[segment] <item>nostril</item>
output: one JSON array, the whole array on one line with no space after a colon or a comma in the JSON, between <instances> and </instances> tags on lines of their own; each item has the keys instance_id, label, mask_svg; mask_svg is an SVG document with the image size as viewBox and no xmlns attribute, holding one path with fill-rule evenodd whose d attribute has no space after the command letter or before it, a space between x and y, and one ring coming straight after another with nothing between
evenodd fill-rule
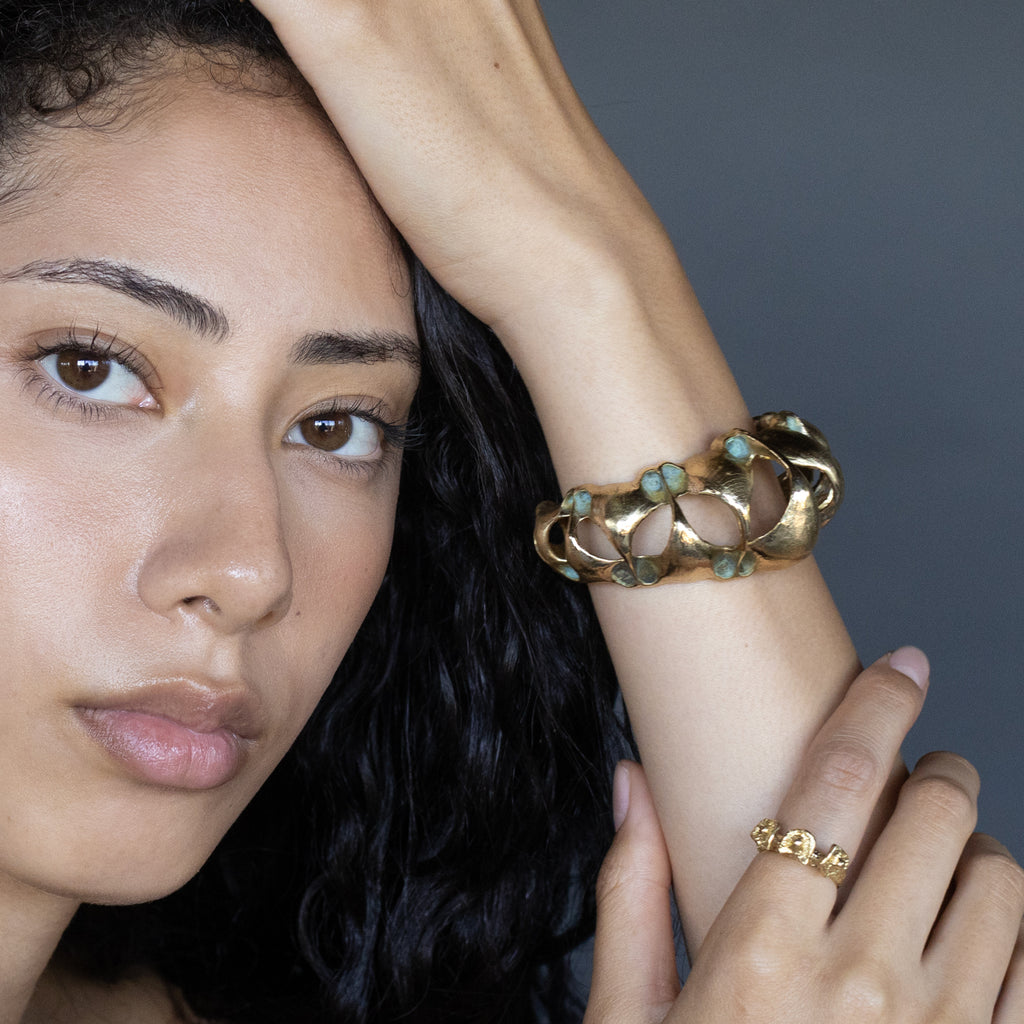
<instances>
[{"instance_id":1,"label":"nostril","mask_svg":"<svg viewBox=\"0 0 1024 1024\"><path fill-rule=\"evenodd\" d=\"M185 607L189 607L198 606L200 610L209 614L219 614L220 608L216 602L210 598L199 595L182 598L181 604Z\"/></svg>"}]
</instances>

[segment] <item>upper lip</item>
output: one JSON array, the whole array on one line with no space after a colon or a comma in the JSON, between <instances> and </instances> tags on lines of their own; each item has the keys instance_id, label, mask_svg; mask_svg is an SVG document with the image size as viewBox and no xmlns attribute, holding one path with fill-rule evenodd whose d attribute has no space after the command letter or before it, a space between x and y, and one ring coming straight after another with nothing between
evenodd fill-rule
<instances>
[{"instance_id":1,"label":"upper lip","mask_svg":"<svg viewBox=\"0 0 1024 1024\"><path fill-rule=\"evenodd\" d=\"M85 710L112 710L142 713L164 717L198 733L211 733L224 728L244 739L257 739L264 730L265 724L262 709L252 690L240 683L220 683L197 676L176 676L141 683L113 693L98 695L80 702L79 706Z\"/></svg>"}]
</instances>

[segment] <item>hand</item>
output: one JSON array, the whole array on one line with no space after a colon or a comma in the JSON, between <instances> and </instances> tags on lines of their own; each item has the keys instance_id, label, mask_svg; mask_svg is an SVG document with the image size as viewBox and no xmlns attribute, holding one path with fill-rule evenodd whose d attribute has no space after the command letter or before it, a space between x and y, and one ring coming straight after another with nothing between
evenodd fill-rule
<instances>
[{"instance_id":1,"label":"hand","mask_svg":"<svg viewBox=\"0 0 1024 1024\"><path fill-rule=\"evenodd\" d=\"M836 913L836 886L812 869L775 853L757 854L696 955L690 977L680 994L675 972L668 911L669 864L642 771L636 764L620 769L619 796L628 782L628 810L602 871L593 983L585 1024L689 1024L736 1024L810 1020L838 1024L935 1024L951 1020L967 1024L1020 1024L1024 1019L1024 956L1018 938L1024 906L1024 874L1005 848L987 836L974 834L978 780L972 767L954 754L941 753L925 756L902 787L897 807L871 848L862 840L902 739L920 710L923 691L884 660L864 671L813 742L776 818L786 827L809 827L821 840L839 842L853 857L854 869L840 891L846 900Z\"/></svg>"},{"instance_id":2,"label":"hand","mask_svg":"<svg viewBox=\"0 0 1024 1024\"><path fill-rule=\"evenodd\" d=\"M650 268L654 248L678 268L661 226L631 179L597 132L563 70L535 0L303 0L255 0L316 92L382 207L428 269L458 300L507 339L524 317L538 314L538 302L553 316L561 313L573 284L590 293L601 266L631 262Z\"/></svg>"}]
</instances>

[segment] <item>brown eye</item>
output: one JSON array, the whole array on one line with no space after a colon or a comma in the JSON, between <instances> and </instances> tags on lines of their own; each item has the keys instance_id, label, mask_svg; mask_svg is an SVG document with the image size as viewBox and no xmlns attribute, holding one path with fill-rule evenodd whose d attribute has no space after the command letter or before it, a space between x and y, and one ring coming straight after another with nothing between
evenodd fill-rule
<instances>
[{"instance_id":1,"label":"brown eye","mask_svg":"<svg viewBox=\"0 0 1024 1024\"><path fill-rule=\"evenodd\" d=\"M353 431L352 415L347 414L336 414L329 416L313 416L302 421L299 425L301 435L304 441L311 446L326 451L333 452L343 447L351 438Z\"/></svg>"},{"instance_id":2,"label":"brown eye","mask_svg":"<svg viewBox=\"0 0 1024 1024\"><path fill-rule=\"evenodd\" d=\"M109 378L112 367L112 360L74 349L64 349L56 354L56 372L61 382L75 391L89 391L99 387Z\"/></svg>"},{"instance_id":3,"label":"brown eye","mask_svg":"<svg viewBox=\"0 0 1024 1024\"><path fill-rule=\"evenodd\" d=\"M367 415L338 409L329 409L322 412L309 415L293 424L284 437L285 443L315 449L336 459L339 463L363 462L382 457L382 443L384 435L380 426Z\"/></svg>"}]
</instances>

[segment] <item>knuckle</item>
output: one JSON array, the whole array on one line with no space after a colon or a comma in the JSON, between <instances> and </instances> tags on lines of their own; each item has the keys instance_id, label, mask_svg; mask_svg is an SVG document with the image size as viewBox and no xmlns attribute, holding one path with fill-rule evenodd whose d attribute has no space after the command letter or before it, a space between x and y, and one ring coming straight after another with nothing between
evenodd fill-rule
<instances>
[{"instance_id":1,"label":"knuckle","mask_svg":"<svg viewBox=\"0 0 1024 1024\"><path fill-rule=\"evenodd\" d=\"M599 906L613 902L619 894L628 889L629 879L631 872L623 857L613 850L605 858L600 868L596 883L596 898Z\"/></svg>"},{"instance_id":2,"label":"knuckle","mask_svg":"<svg viewBox=\"0 0 1024 1024\"><path fill-rule=\"evenodd\" d=\"M926 1018L927 1024L974 1024L980 1020L975 994L971 990L965 973L959 973L955 983L946 985L940 993L935 993L928 1010ZM982 1019L987 1021L991 1019L987 1012Z\"/></svg>"},{"instance_id":3,"label":"knuckle","mask_svg":"<svg viewBox=\"0 0 1024 1024\"><path fill-rule=\"evenodd\" d=\"M921 689L904 674L886 664L882 663L870 666L861 673L851 690L851 695L855 695L862 699L867 710L875 717L896 718L909 724L919 711L923 698Z\"/></svg>"},{"instance_id":4,"label":"knuckle","mask_svg":"<svg viewBox=\"0 0 1024 1024\"><path fill-rule=\"evenodd\" d=\"M848 733L831 739L811 756L810 770L821 785L834 792L860 797L869 795L882 785L888 774L888 769L882 765L880 757L867 742Z\"/></svg>"},{"instance_id":5,"label":"knuckle","mask_svg":"<svg viewBox=\"0 0 1024 1024\"><path fill-rule=\"evenodd\" d=\"M973 822L976 818L976 803L973 795L955 780L939 776L932 776L910 781L913 799L917 806L932 817L944 821L952 821L958 823Z\"/></svg>"},{"instance_id":6,"label":"knuckle","mask_svg":"<svg viewBox=\"0 0 1024 1024\"><path fill-rule=\"evenodd\" d=\"M965 758L955 753L947 751L934 751L925 755L919 760L914 773L931 774L939 774L954 779L967 791L976 797L980 786L980 777L976 768Z\"/></svg>"},{"instance_id":7,"label":"knuckle","mask_svg":"<svg viewBox=\"0 0 1024 1024\"><path fill-rule=\"evenodd\" d=\"M620 913L625 909L632 908L660 895L664 899L668 898L667 888L649 875L628 853L613 846L603 862L597 877L595 891L598 911L610 914Z\"/></svg>"},{"instance_id":8,"label":"knuckle","mask_svg":"<svg viewBox=\"0 0 1024 1024\"><path fill-rule=\"evenodd\" d=\"M944 763L942 771L920 770L920 764L904 785L910 798L919 810L938 820L972 828L977 818L977 775L973 767L961 758L956 758L957 764L948 761Z\"/></svg>"},{"instance_id":9,"label":"knuckle","mask_svg":"<svg viewBox=\"0 0 1024 1024\"><path fill-rule=\"evenodd\" d=\"M922 690L905 675L886 664L878 664L865 671L870 692L870 698L872 706L888 714L898 714L904 716L914 716L923 700Z\"/></svg>"},{"instance_id":10,"label":"knuckle","mask_svg":"<svg viewBox=\"0 0 1024 1024\"><path fill-rule=\"evenodd\" d=\"M777 926L773 921L766 918L758 921L750 922L741 935L732 937L729 953L730 976L747 989L761 982L769 982L778 977L782 957Z\"/></svg>"},{"instance_id":11,"label":"knuckle","mask_svg":"<svg viewBox=\"0 0 1024 1024\"><path fill-rule=\"evenodd\" d=\"M967 870L978 882L987 899L999 909L1018 917L1024 910L1024 870L1001 844L986 836L974 836L964 857L968 860Z\"/></svg>"},{"instance_id":12,"label":"knuckle","mask_svg":"<svg viewBox=\"0 0 1024 1024\"><path fill-rule=\"evenodd\" d=\"M960 996L955 994L945 998L941 1004L933 1007L930 1011L927 1019L929 1024L964 1024L974 1019L969 1010L963 1005Z\"/></svg>"},{"instance_id":13,"label":"knuckle","mask_svg":"<svg viewBox=\"0 0 1024 1024\"><path fill-rule=\"evenodd\" d=\"M878 1024L898 1019L897 1007L899 990L890 970L882 964L872 959L860 959L843 967L834 981L834 1018L840 1020L854 1020L861 1024Z\"/></svg>"}]
</instances>

